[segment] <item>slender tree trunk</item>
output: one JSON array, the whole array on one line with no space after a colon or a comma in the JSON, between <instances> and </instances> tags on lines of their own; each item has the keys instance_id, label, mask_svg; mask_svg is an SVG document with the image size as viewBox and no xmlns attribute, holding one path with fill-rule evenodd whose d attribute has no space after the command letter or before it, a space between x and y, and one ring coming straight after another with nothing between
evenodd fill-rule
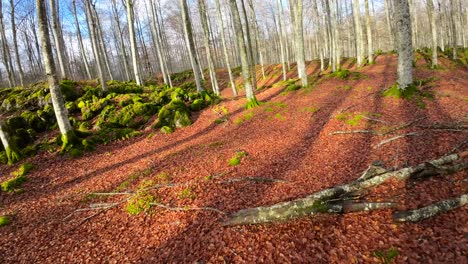
<instances>
[{"instance_id":1,"label":"slender tree trunk","mask_svg":"<svg viewBox=\"0 0 468 264\"><path fill-rule=\"evenodd\" d=\"M437 28L436 24L435 11L434 7L433 0L426 0L427 4L427 9L429 20L432 36L432 66L433 68L437 67L438 63L437 52L438 43L437 36Z\"/></svg>"},{"instance_id":2,"label":"slender tree trunk","mask_svg":"<svg viewBox=\"0 0 468 264\"><path fill-rule=\"evenodd\" d=\"M390 0L384 0L385 7L385 11L387 24L387 28L390 40L390 44L392 49L395 49L395 45L394 34L393 25L392 21L390 17L390 12L391 12L389 3L387 2Z\"/></svg>"},{"instance_id":3,"label":"slender tree trunk","mask_svg":"<svg viewBox=\"0 0 468 264\"><path fill-rule=\"evenodd\" d=\"M374 63L373 52L373 43L372 28L372 24L369 7L369 0L365 0L366 20L367 37L368 51L368 60L369 64L373 64ZM431 1L433 0L429 0Z\"/></svg>"},{"instance_id":4,"label":"slender tree trunk","mask_svg":"<svg viewBox=\"0 0 468 264\"><path fill-rule=\"evenodd\" d=\"M158 31L158 25L156 17L156 14L154 10L155 6L154 0L151 0L150 4L151 14L151 22L152 20L151 26L153 37L154 50L155 50L163 78L165 84L168 85L172 86L170 80L170 76L167 71L167 69L165 63L165 58L162 53L162 47L161 42L160 35Z\"/></svg>"},{"instance_id":5,"label":"slender tree trunk","mask_svg":"<svg viewBox=\"0 0 468 264\"><path fill-rule=\"evenodd\" d=\"M8 78L9 86L12 87L16 86L14 74L14 71L11 59L10 52L8 45L8 41L5 34L5 26L3 20L3 16L2 1L0 1L0 39L2 51L2 58L7 72Z\"/></svg>"},{"instance_id":6,"label":"slender tree trunk","mask_svg":"<svg viewBox=\"0 0 468 264\"><path fill-rule=\"evenodd\" d=\"M256 89L257 91L256 69L256 58L254 55L254 50L252 44L252 40L250 30L249 20L247 16L247 12L245 7L244 0L240 0L241 10L245 23L244 22L245 30L245 37L247 41L247 49L248 59L250 67L251 73L251 80L254 92Z\"/></svg>"},{"instance_id":7,"label":"slender tree trunk","mask_svg":"<svg viewBox=\"0 0 468 264\"><path fill-rule=\"evenodd\" d=\"M206 13L206 4L204 0L198 0L199 12L201 19L202 26L203 30L203 37L208 64L209 71L210 73L212 88L215 94L219 95L219 88L217 79L216 75L216 71L212 54L211 49L210 34L209 32L208 21Z\"/></svg>"},{"instance_id":8,"label":"slender tree trunk","mask_svg":"<svg viewBox=\"0 0 468 264\"><path fill-rule=\"evenodd\" d=\"M10 0L10 11L11 13L10 20L12 31L13 44L15 57L16 63L17 69L18 67L18 72L21 86L24 87L24 75L20 57L19 52L17 40L17 32L15 18L15 5L14 0Z\"/></svg>"},{"instance_id":9,"label":"slender tree trunk","mask_svg":"<svg viewBox=\"0 0 468 264\"><path fill-rule=\"evenodd\" d=\"M92 6L92 12L94 16L96 23L97 34L99 45L99 47L103 56L104 63L106 67L109 77L113 81L114 77L112 73L111 66L108 56L107 49L103 35L100 20L96 10L94 6Z\"/></svg>"},{"instance_id":10,"label":"slender tree trunk","mask_svg":"<svg viewBox=\"0 0 468 264\"><path fill-rule=\"evenodd\" d=\"M135 80L137 85L144 85L143 81L142 80L138 63L138 52L137 48L135 32L134 23L133 2L133 0L126 0L126 6L128 25L129 33L131 48L132 59L133 69Z\"/></svg>"},{"instance_id":11,"label":"slender tree trunk","mask_svg":"<svg viewBox=\"0 0 468 264\"><path fill-rule=\"evenodd\" d=\"M238 94L235 84L234 79L232 72L226 43L224 27L224 24L220 5L219 0L215 0L216 7L218 16L221 26L221 38L223 51L225 59L226 67L228 71L229 79L230 83L233 93L234 96L237 96Z\"/></svg>"},{"instance_id":12,"label":"slender tree trunk","mask_svg":"<svg viewBox=\"0 0 468 264\"><path fill-rule=\"evenodd\" d=\"M20 154L16 146L15 147L8 132L8 130L3 119L1 119L0 122L0 139L2 143L6 153L7 154L8 164L11 165L20 160Z\"/></svg>"},{"instance_id":13,"label":"slender tree trunk","mask_svg":"<svg viewBox=\"0 0 468 264\"><path fill-rule=\"evenodd\" d=\"M188 8L186 0L180 0L182 8L182 17L184 25L184 31L185 39L191 63L192 69L194 73L197 89L198 92L202 92L204 90L202 84L202 72L200 71L198 58L197 58L193 36L192 31L192 27L188 11Z\"/></svg>"},{"instance_id":14,"label":"slender tree trunk","mask_svg":"<svg viewBox=\"0 0 468 264\"><path fill-rule=\"evenodd\" d=\"M128 61L127 52L126 52L124 39L119 17L117 11L116 0L112 0L112 7L114 19L115 20L119 35L119 43L121 59L122 63L124 66L124 68L126 80L130 80L130 75Z\"/></svg>"},{"instance_id":15,"label":"slender tree trunk","mask_svg":"<svg viewBox=\"0 0 468 264\"><path fill-rule=\"evenodd\" d=\"M229 0L232 17L238 45L241 61L242 74L246 93L246 97L248 102L246 107L254 107L258 105L258 103L255 97L254 91L252 86L251 77L251 72L249 68L248 56L247 51L246 45L244 37L242 30L242 25L237 5L236 0Z\"/></svg>"},{"instance_id":16,"label":"slender tree trunk","mask_svg":"<svg viewBox=\"0 0 468 264\"><path fill-rule=\"evenodd\" d=\"M75 0L72 0L72 6L74 18L76 26L77 35L78 41L79 46L81 55L85 68L86 74L88 79L90 79L92 78L90 70L88 61L84 47L81 34L81 31L77 15L76 6Z\"/></svg>"},{"instance_id":17,"label":"slender tree trunk","mask_svg":"<svg viewBox=\"0 0 468 264\"><path fill-rule=\"evenodd\" d=\"M412 73L413 69L412 64L413 59L412 36L411 20L409 8L408 0L395 0L395 13L397 33L397 37L398 61L398 67L397 72L399 89L404 90L413 82L413 77Z\"/></svg>"},{"instance_id":18,"label":"slender tree trunk","mask_svg":"<svg viewBox=\"0 0 468 264\"><path fill-rule=\"evenodd\" d=\"M61 73L61 78L65 79L69 78L69 74L67 68L67 66L68 62L66 61L64 51L65 53L65 47L61 44L60 39L60 24L57 12L56 4L55 0L49 0L49 7L51 19L51 23L52 31L53 36L59 64Z\"/></svg>"},{"instance_id":19,"label":"slender tree trunk","mask_svg":"<svg viewBox=\"0 0 468 264\"><path fill-rule=\"evenodd\" d=\"M52 49L49 37L49 32L45 4L43 0L36 0L36 9L38 20L38 24L41 42L41 46L47 78L48 80L50 93L55 114L62 138L63 145L62 149L63 151L68 144L72 144L75 138L74 132L68 118L68 114L63 97L61 93L56 71L55 64L52 53Z\"/></svg>"},{"instance_id":20,"label":"slender tree trunk","mask_svg":"<svg viewBox=\"0 0 468 264\"><path fill-rule=\"evenodd\" d=\"M361 24L361 20L360 9L359 0L353 0L353 5L354 23L355 27L356 45L357 53L356 51L357 63L357 67L361 67L363 64L363 56L364 52L363 37Z\"/></svg>"},{"instance_id":21,"label":"slender tree trunk","mask_svg":"<svg viewBox=\"0 0 468 264\"><path fill-rule=\"evenodd\" d=\"M283 73L283 80L287 80L287 72L286 61L287 61L286 57L285 46L283 37L282 18L282 13L281 8L282 4L281 0L276 0L276 3L278 15L278 19L279 39L280 46L281 60L282 67Z\"/></svg>"},{"instance_id":22,"label":"slender tree trunk","mask_svg":"<svg viewBox=\"0 0 468 264\"><path fill-rule=\"evenodd\" d=\"M453 60L457 60L457 55L458 35L458 31L456 15L456 4L454 0L452 1L450 1L451 11L450 16L452 27L452 40L453 56Z\"/></svg>"},{"instance_id":23,"label":"slender tree trunk","mask_svg":"<svg viewBox=\"0 0 468 264\"><path fill-rule=\"evenodd\" d=\"M292 17L294 17L293 22L294 35L295 49L296 59L297 63L298 75L301 80L302 87L306 87L308 84L306 69L305 60L304 42L303 29L303 0L290 0L291 5L292 9Z\"/></svg>"},{"instance_id":24,"label":"slender tree trunk","mask_svg":"<svg viewBox=\"0 0 468 264\"><path fill-rule=\"evenodd\" d=\"M85 5L86 15L88 22L88 24L93 51L97 67L99 80L100 80L101 88L106 93L108 89L104 75L101 55L99 49L98 41L97 38L97 34L96 23L94 18L92 14L92 10L90 0L85 0Z\"/></svg>"}]
</instances>

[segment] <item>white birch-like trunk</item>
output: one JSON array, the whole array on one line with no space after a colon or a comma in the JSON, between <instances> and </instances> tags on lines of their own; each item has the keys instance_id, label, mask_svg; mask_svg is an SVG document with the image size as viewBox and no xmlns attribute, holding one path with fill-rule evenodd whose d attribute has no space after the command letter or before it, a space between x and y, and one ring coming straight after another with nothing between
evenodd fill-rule
<instances>
[{"instance_id":1,"label":"white birch-like trunk","mask_svg":"<svg viewBox=\"0 0 468 264\"><path fill-rule=\"evenodd\" d=\"M96 63L96 68L97 66L99 81L100 79L101 89L106 93L108 89L103 70L102 60L97 41L97 36L96 23L92 14L92 12L90 0L85 0L85 7L86 15L88 22L88 24L93 51Z\"/></svg>"},{"instance_id":2,"label":"white birch-like trunk","mask_svg":"<svg viewBox=\"0 0 468 264\"><path fill-rule=\"evenodd\" d=\"M409 9L409 5L408 0L395 0L395 14L397 34L398 63L397 72L398 81L399 89L404 90L409 85L413 83L413 70L412 63L413 59L412 36L411 18Z\"/></svg>"},{"instance_id":3,"label":"white birch-like trunk","mask_svg":"<svg viewBox=\"0 0 468 264\"><path fill-rule=\"evenodd\" d=\"M426 0L427 4L427 9L429 20L432 38L432 66L433 68L437 66L438 65L437 50L438 45L436 44L438 43L437 36L437 27L436 22L435 11L434 7L433 0Z\"/></svg>"},{"instance_id":4,"label":"white birch-like trunk","mask_svg":"<svg viewBox=\"0 0 468 264\"><path fill-rule=\"evenodd\" d=\"M181 14L182 12L182 17L184 26L184 30L185 40L187 47L189 55L192 68L193 70L198 93L204 91L202 84L202 72L199 67L199 61L197 57L192 31L192 27L189 16L187 3L186 0L179 0L182 8Z\"/></svg>"},{"instance_id":5,"label":"white birch-like trunk","mask_svg":"<svg viewBox=\"0 0 468 264\"><path fill-rule=\"evenodd\" d=\"M235 32L241 61L242 74L245 88L247 101L249 102L253 100L257 101L256 100L251 82L251 73L249 64L248 59L247 49L243 34L241 21L237 5L236 0L229 0L230 6L233 22Z\"/></svg>"},{"instance_id":6,"label":"white birch-like trunk","mask_svg":"<svg viewBox=\"0 0 468 264\"><path fill-rule=\"evenodd\" d=\"M306 87L308 84L306 69L305 60L304 42L303 29L303 0L290 0L292 8L293 8L292 13L292 17L294 17L293 21L294 35L295 49L296 59L297 63L298 75L301 80L302 87Z\"/></svg>"},{"instance_id":7,"label":"white birch-like trunk","mask_svg":"<svg viewBox=\"0 0 468 264\"><path fill-rule=\"evenodd\" d=\"M64 51L65 47L61 44L60 37L60 24L57 12L56 4L55 0L49 0L49 7L51 19L51 23L52 33L55 45L58 60L61 73L61 78L66 79L68 78L68 73L66 64L68 64L68 63L65 58Z\"/></svg>"},{"instance_id":8,"label":"white birch-like trunk","mask_svg":"<svg viewBox=\"0 0 468 264\"><path fill-rule=\"evenodd\" d=\"M19 53L17 37L17 31L15 17L15 5L14 0L10 0L10 20L12 31L13 46L14 48L15 60L17 68L21 86L24 87L24 75L20 57Z\"/></svg>"},{"instance_id":9,"label":"white birch-like trunk","mask_svg":"<svg viewBox=\"0 0 468 264\"><path fill-rule=\"evenodd\" d=\"M129 34L131 47L132 62L134 75L135 79L137 85L144 85L141 76L138 61L139 61L137 48L135 31L134 22L133 1L134 0L126 0L126 6L128 25Z\"/></svg>"},{"instance_id":10,"label":"white birch-like trunk","mask_svg":"<svg viewBox=\"0 0 468 264\"><path fill-rule=\"evenodd\" d=\"M60 88L58 78L57 79L55 64L52 53L52 49L49 37L49 32L47 20L47 16L44 0L36 0L36 9L38 21L38 25L41 45L42 55L44 61L45 69L49 85L50 94L51 94L52 103L60 132L65 139L73 132L72 127L68 118L68 114Z\"/></svg>"},{"instance_id":11,"label":"white birch-like trunk","mask_svg":"<svg viewBox=\"0 0 468 264\"><path fill-rule=\"evenodd\" d=\"M203 39L207 58L209 71L210 71L210 78L212 86L212 88L215 94L219 95L220 92L216 75L216 71L214 62L211 49L211 43L209 34L209 30L207 17L206 12L206 4L204 0L198 0L199 12L201 19L202 26L203 30Z\"/></svg>"},{"instance_id":12,"label":"white birch-like trunk","mask_svg":"<svg viewBox=\"0 0 468 264\"><path fill-rule=\"evenodd\" d=\"M235 85L234 79L231 68L228 52L226 42L224 27L223 16L222 18L221 7L219 1L220 0L215 0L216 7L219 20L221 25L221 33L220 31L221 37L222 45L226 66L228 72L230 84L233 92L233 95L236 96L238 95L237 89Z\"/></svg>"},{"instance_id":13,"label":"white birch-like trunk","mask_svg":"<svg viewBox=\"0 0 468 264\"><path fill-rule=\"evenodd\" d=\"M75 23L76 27L78 42L81 55L85 68L86 74L88 79L91 79L92 77L88 61L84 47L82 39L81 31L77 15L76 6L76 1L74 0L72 0L72 9Z\"/></svg>"},{"instance_id":14,"label":"white birch-like trunk","mask_svg":"<svg viewBox=\"0 0 468 264\"><path fill-rule=\"evenodd\" d=\"M280 46L281 60L283 75L283 81L287 80L287 71L286 60L287 62L284 40L283 36L282 17L282 10L281 8L282 4L281 0L276 0L276 3L278 15L278 22L277 22L279 30L279 40Z\"/></svg>"},{"instance_id":15,"label":"white birch-like trunk","mask_svg":"<svg viewBox=\"0 0 468 264\"><path fill-rule=\"evenodd\" d=\"M359 0L353 0L353 12L355 29L356 43L356 49L357 67L361 67L363 64L364 45L363 40L363 36L361 22L360 7Z\"/></svg>"},{"instance_id":16,"label":"white birch-like trunk","mask_svg":"<svg viewBox=\"0 0 468 264\"><path fill-rule=\"evenodd\" d=\"M373 43L372 26L372 22L370 14L369 4L369 0L365 0L366 23L367 37L368 56L368 60L369 64L373 64L374 60L373 55ZM429 0L431 1L433 0Z\"/></svg>"}]
</instances>

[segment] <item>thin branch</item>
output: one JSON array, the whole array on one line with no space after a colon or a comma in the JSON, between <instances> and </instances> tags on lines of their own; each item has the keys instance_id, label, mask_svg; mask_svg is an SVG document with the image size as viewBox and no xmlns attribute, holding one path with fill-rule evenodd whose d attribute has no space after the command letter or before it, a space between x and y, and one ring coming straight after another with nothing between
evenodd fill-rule
<instances>
[{"instance_id":1,"label":"thin branch","mask_svg":"<svg viewBox=\"0 0 468 264\"><path fill-rule=\"evenodd\" d=\"M245 177L241 178L234 178L222 181L221 183L229 183L245 181L262 182L269 183L271 182L286 183L287 181L280 179L267 178L257 177Z\"/></svg>"},{"instance_id":2,"label":"thin branch","mask_svg":"<svg viewBox=\"0 0 468 264\"><path fill-rule=\"evenodd\" d=\"M376 148L380 148L383 145L391 142L395 140L396 140L409 136L416 136L422 134L417 132L412 132L410 133L404 134L393 137L382 141L374 147Z\"/></svg>"},{"instance_id":3,"label":"thin branch","mask_svg":"<svg viewBox=\"0 0 468 264\"><path fill-rule=\"evenodd\" d=\"M329 134L330 135L347 134L370 134L379 135L381 134L377 132L372 130L355 130L351 131L336 131Z\"/></svg>"}]
</instances>

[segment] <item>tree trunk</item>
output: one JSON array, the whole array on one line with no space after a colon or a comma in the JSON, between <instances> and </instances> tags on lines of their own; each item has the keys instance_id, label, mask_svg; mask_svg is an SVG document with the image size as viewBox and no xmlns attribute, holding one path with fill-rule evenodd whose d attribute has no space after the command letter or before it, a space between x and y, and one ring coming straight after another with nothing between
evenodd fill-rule
<instances>
[{"instance_id":1,"label":"tree trunk","mask_svg":"<svg viewBox=\"0 0 468 264\"><path fill-rule=\"evenodd\" d=\"M98 72L98 76L100 81L101 87L101 89L106 93L108 89L104 75L101 55L99 49L99 47L97 37L96 23L94 18L92 14L91 4L90 1L92 0L85 0L85 6L87 21L88 19L88 24L92 46Z\"/></svg>"},{"instance_id":2,"label":"tree trunk","mask_svg":"<svg viewBox=\"0 0 468 264\"><path fill-rule=\"evenodd\" d=\"M117 11L116 0L112 0L112 7L114 19L115 20L119 35L119 43L121 58L121 60L124 66L124 68L126 80L130 80L130 74L129 70L128 59L124 41L122 29L120 23L119 17Z\"/></svg>"},{"instance_id":3,"label":"tree trunk","mask_svg":"<svg viewBox=\"0 0 468 264\"><path fill-rule=\"evenodd\" d=\"M138 60L138 52L137 48L135 32L134 23L133 2L133 0L126 0L126 6L128 25L129 34L131 47L133 69L135 80L137 85L144 85L143 81L142 80L139 68Z\"/></svg>"},{"instance_id":4,"label":"tree trunk","mask_svg":"<svg viewBox=\"0 0 468 264\"><path fill-rule=\"evenodd\" d=\"M57 79L55 64L52 53L52 49L49 37L49 32L47 20L47 16L44 0L36 0L36 9L38 20L38 25L40 36L42 53L51 96L53 107L62 138L63 145L62 150L70 144L72 144L75 139L75 135L69 120L68 117L68 112L65 106L65 103L60 88L58 78Z\"/></svg>"},{"instance_id":5,"label":"tree trunk","mask_svg":"<svg viewBox=\"0 0 468 264\"><path fill-rule=\"evenodd\" d=\"M10 19L11 17L10 23L11 21L12 34L14 51L15 55L16 65L18 69L18 72L21 86L24 87L24 75L22 67L21 60L19 54L17 39L17 30L15 20L15 7L14 0L10 0L10 10L11 14Z\"/></svg>"},{"instance_id":6,"label":"tree trunk","mask_svg":"<svg viewBox=\"0 0 468 264\"><path fill-rule=\"evenodd\" d=\"M390 8L390 4L387 2L390 0L384 0L385 7L385 11L387 24L387 28L390 40L391 49L395 49L395 42L393 25L392 21L390 17L390 12L391 12Z\"/></svg>"},{"instance_id":7,"label":"tree trunk","mask_svg":"<svg viewBox=\"0 0 468 264\"><path fill-rule=\"evenodd\" d=\"M88 59L87 58L82 39L80 27L77 15L76 6L75 0L72 0L72 8L75 22L76 26L78 42L82 58L85 68L86 74L88 79L91 79L92 77L89 67Z\"/></svg>"},{"instance_id":8,"label":"tree trunk","mask_svg":"<svg viewBox=\"0 0 468 264\"><path fill-rule=\"evenodd\" d=\"M226 67L228 71L229 79L230 83L233 93L234 97L238 95L237 89L235 85L234 78L232 72L228 54L225 36L224 25L223 19L221 11L219 0L215 0L216 7L218 16L221 26L221 38L224 56L225 57Z\"/></svg>"},{"instance_id":9,"label":"tree trunk","mask_svg":"<svg viewBox=\"0 0 468 264\"><path fill-rule=\"evenodd\" d=\"M245 30L245 38L247 41L247 46L246 44L247 49L248 61L250 66L251 74L251 80L252 86L254 91L257 90L256 71L256 57L254 56L254 52L252 44L252 40L250 30L249 19L248 21L247 13L244 2L244 0L240 0L241 10L245 23L244 22Z\"/></svg>"},{"instance_id":10,"label":"tree trunk","mask_svg":"<svg viewBox=\"0 0 468 264\"><path fill-rule=\"evenodd\" d=\"M297 63L298 75L301 80L302 87L306 87L308 84L307 75L305 61L304 41L303 30L303 0L290 0L291 5L293 9L292 10L292 17L294 17L293 21L294 35L295 49L296 59Z\"/></svg>"},{"instance_id":11,"label":"tree trunk","mask_svg":"<svg viewBox=\"0 0 468 264\"><path fill-rule=\"evenodd\" d=\"M435 15L435 11L434 7L433 0L426 0L427 4L427 9L432 37L432 66L433 68L437 67L438 63L437 52L438 43L437 36L437 28Z\"/></svg>"},{"instance_id":12,"label":"tree trunk","mask_svg":"<svg viewBox=\"0 0 468 264\"><path fill-rule=\"evenodd\" d=\"M194 72L195 80L198 92L202 92L204 90L202 84L202 72L200 71L198 58L197 58L195 46L193 38L191 21L189 16L187 3L186 0L180 0L181 5L182 9L182 17L184 25L184 29L185 41L187 46L191 64L193 72Z\"/></svg>"},{"instance_id":13,"label":"tree trunk","mask_svg":"<svg viewBox=\"0 0 468 264\"><path fill-rule=\"evenodd\" d=\"M167 69L165 63L165 58L162 53L162 45L159 32L158 31L158 25L156 17L156 14L154 10L155 6L154 0L151 0L150 4L151 14L151 26L153 37L154 50L155 50L159 64L161 72L163 76L164 83L171 86L170 77L167 71Z\"/></svg>"},{"instance_id":14,"label":"tree trunk","mask_svg":"<svg viewBox=\"0 0 468 264\"><path fill-rule=\"evenodd\" d=\"M69 74L67 68L67 64L70 63L66 61L66 58L64 52L65 52L65 48L62 44L60 40L60 22L58 17L56 4L55 0L49 0L49 7L51 19L51 24L53 37L54 39L55 47L57 54L59 65L61 73L61 78L65 79L69 78Z\"/></svg>"},{"instance_id":15,"label":"tree trunk","mask_svg":"<svg viewBox=\"0 0 468 264\"><path fill-rule=\"evenodd\" d=\"M358 68L362 66L363 65L363 61L364 47L362 29L361 22L360 7L359 0L353 0L353 11L355 30L356 44L356 48L357 66Z\"/></svg>"},{"instance_id":16,"label":"tree trunk","mask_svg":"<svg viewBox=\"0 0 468 264\"><path fill-rule=\"evenodd\" d=\"M214 62L211 49L210 32L209 33L208 21L206 11L206 5L205 0L198 0L199 13L200 15L203 31L203 37L204 43L210 75L211 85L212 83L212 88L215 94L219 95L219 88L217 79L216 75L216 71Z\"/></svg>"},{"instance_id":17,"label":"tree trunk","mask_svg":"<svg viewBox=\"0 0 468 264\"><path fill-rule=\"evenodd\" d=\"M0 1L0 39L2 51L2 58L7 72L8 78L9 86L12 87L16 86L14 71L11 59L10 52L8 45L8 41L5 34L5 26L3 20L3 16L2 1Z\"/></svg>"},{"instance_id":18,"label":"tree trunk","mask_svg":"<svg viewBox=\"0 0 468 264\"><path fill-rule=\"evenodd\" d=\"M412 64L413 58L412 37L411 20L409 8L408 0L395 0L395 13L397 33L398 62L398 67L397 71L399 90L406 90L407 86L413 83L413 69Z\"/></svg>"},{"instance_id":19,"label":"tree trunk","mask_svg":"<svg viewBox=\"0 0 468 264\"><path fill-rule=\"evenodd\" d=\"M8 130L5 124L3 119L1 119L0 122L0 139L7 155L8 163L10 165L20 160L20 156L19 152L16 147L12 144L11 139L7 130Z\"/></svg>"},{"instance_id":20,"label":"tree trunk","mask_svg":"<svg viewBox=\"0 0 468 264\"><path fill-rule=\"evenodd\" d=\"M368 51L368 60L369 64L373 64L374 63L373 52L373 48L372 23L370 13L369 4L369 0L365 0L366 20L367 37Z\"/></svg>"},{"instance_id":21,"label":"tree trunk","mask_svg":"<svg viewBox=\"0 0 468 264\"><path fill-rule=\"evenodd\" d=\"M246 93L247 103L248 108L254 107L259 105L255 97L253 89L251 82L251 72L249 68L247 49L242 30L242 25L237 5L236 0L229 0L230 6L233 22L235 32L238 45L238 48L241 60L241 64L243 80Z\"/></svg>"}]
</instances>

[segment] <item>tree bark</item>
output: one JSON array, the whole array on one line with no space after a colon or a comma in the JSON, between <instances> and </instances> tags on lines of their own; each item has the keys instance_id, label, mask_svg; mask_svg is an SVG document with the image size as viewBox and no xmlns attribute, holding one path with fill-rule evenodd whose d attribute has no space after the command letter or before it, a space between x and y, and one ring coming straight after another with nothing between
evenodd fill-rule
<instances>
[{"instance_id":1,"label":"tree bark","mask_svg":"<svg viewBox=\"0 0 468 264\"><path fill-rule=\"evenodd\" d=\"M433 68L437 67L438 63L437 52L438 43L437 36L437 28L435 15L435 11L434 7L433 0L426 0L427 4L427 9L429 20L432 38L432 66Z\"/></svg>"},{"instance_id":2,"label":"tree bark","mask_svg":"<svg viewBox=\"0 0 468 264\"><path fill-rule=\"evenodd\" d=\"M84 47L81 34L81 31L77 15L76 6L76 0L72 0L72 8L75 22L76 26L77 35L80 51L85 68L86 74L88 79L91 79L92 77L91 72L89 68L89 64L88 61Z\"/></svg>"},{"instance_id":3,"label":"tree bark","mask_svg":"<svg viewBox=\"0 0 468 264\"><path fill-rule=\"evenodd\" d=\"M363 64L364 45L363 40L363 36L361 22L360 7L359 0L353 0L353 12L355 29L356 47L357 66L358 68L362 66Z\"/></svg>"},{"instance_id":4,"label":"tree bark","mask_svg":"<svg viewBox=\"0 0 468 264\"><path fill-rule=\"evenodd\" d=\"M200 71L198 58L197 57L192 31L192 27L188 11L188 8L186 0L180 0L181 5L182 9L182 17L184 25L184 30L185 40L187 47L188 51L193 72L194 72L195 80L198 92L202 92L204 90L202 84L202 72Z\"/></svg>"},{"instance_id":5,"label":"tree bark","mask_svg":"<svg viewBox=\"0 0 468 264\"><path fill-rule=\"evenodd\" d=\"M372 26L372 22L370 14L369 4L369 0L365 0L366 20L367 37L368 51L368 60L369 64L373 64L374 63L373 52L373 43Z\"/></svg>"},{"instance_id":6,"label":"tree bark","mask_svg":"<svg viewBox=\"0 0 468 264\"><path fill-rule=\"evenodd\" d=\"M139 61L138 57L138 53L136 41L134 22L133 1L134 0L126 0L126 6L128 25L130 41L131 46L131 50L133 69L135 80L137 85L144 85L141 76L138 61Z\"/></svg>"},{"instance_id":7,"label":"tree bark","mask_svg":"<svg viewBox=\"0 0 468 264\"><path fill-rule=\"evenodd\" d=\"M38 25L40 36L42 53L51 96L52 103L59 128L61 135L62 135L63 149L74 140L75 136L73 129L68 118L68 112L65 106L65 103L60 88L58 78L57 79L55 64L52 53L52 49L49 37L49 32L47 20L47 15L44 0L36 0L36 9L38 20Z\"/></svg>"},{"instance_id":8,"label":"tree bark","mask_svg":"<svg viewBox=\"0 0 468 264\"><path fill-rule=\"evenodd\" d=\"M10 20L12 31L13 45L14 49L15 59L21 86L24 87L24 75L20 57L19 54L18 44L17 37L17 31L15 19L15 5L14 0L10 0L10 11L11 13Z\"/></svg>"},{"instance_id":9,"label":"tree bark","mask_svg":"<svg viewBox=\"0 0 468 264\"><path fill-rule=\"evenodd\" d=\"M67 64L70 63L66 61L66 58L64 52L65 52L65 48L62 44L60 40L60 35L61 29L60 22L58 17L56 4L55 0L49 0L49 7L51 19L52 34L53 34L54 41L61 74L61 78L66 79L70 78L69 77L69 72L68 74Z\"/></svg>"},{"instance_id":10,"label":"tree bark","mask_svg":"<svg viewBox=\"0 0 468 264\"><path fill-rule=\"evenodd\" d=\"M297 66L298 71L298 75L301 80L302 87L306 87L308 84L306 68L305 59L304 43L303 28L303 0L290 0L291 5L292 9L292 17L294 17L293 22L294 34L295 50Z\"/></svg>"},{"instance_id":11,"label":"tree bark","mask_svg":"<svg viewBox=\"0 0 468 264\"><path fill-rule=\"evenodd\" d=\"M397 33L398 51L398 68L397 70L399 90L405 90L409 85L413 83L413 69L412 64L413 58L412 35L411 20L409 8L408 0L395 0L395 13Z\"/></svg>"}]
</instances>

